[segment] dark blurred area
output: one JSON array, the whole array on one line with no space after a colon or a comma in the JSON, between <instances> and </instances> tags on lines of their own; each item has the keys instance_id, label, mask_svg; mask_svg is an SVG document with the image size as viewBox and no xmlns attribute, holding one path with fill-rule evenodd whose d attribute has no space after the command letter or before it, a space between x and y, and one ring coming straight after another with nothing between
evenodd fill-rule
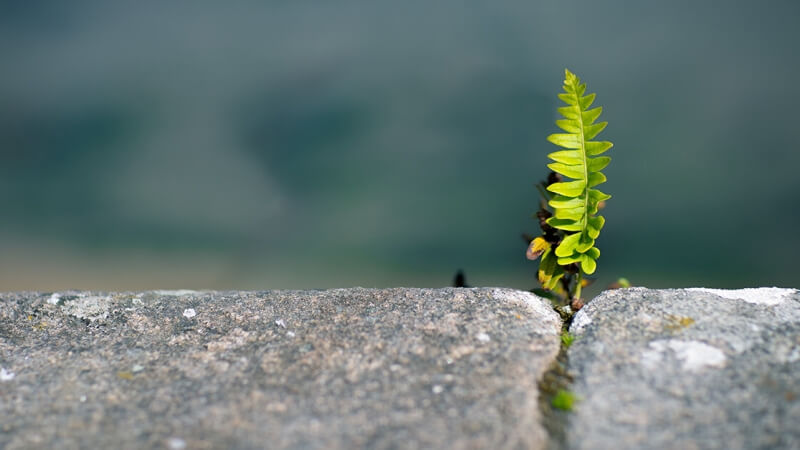
<instances>
[{"instance_id":1,"label":"dark blurred area","mask_svg":"<svg viewBox=\"0 0 800 450\"><path fill-rule=\"evenodd\" d=\"M600 237L597 290L620 277L651 287L800 286L795 257L800 251L800 153L797 142L800 90L797 82L800 4L796 1L738 2L521 1L291 2L277 1L224 3L0 1L0 289L295 288L451 285L459 268L472 286L534 287L537 262L527 261L520 233L537 234L535 183L547 177L546 154L555 148L544 139L553 132L564 67L584 78L610 124L601 137L615 143L605 191L613 195L603 213L608 221Z\"/></svg>"}]
</instances>

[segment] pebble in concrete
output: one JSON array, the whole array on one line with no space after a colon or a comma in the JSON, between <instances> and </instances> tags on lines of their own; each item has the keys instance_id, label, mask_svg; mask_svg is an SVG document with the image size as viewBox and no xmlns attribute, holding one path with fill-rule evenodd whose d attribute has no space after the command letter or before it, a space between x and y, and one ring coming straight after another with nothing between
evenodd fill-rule
<instances>
[{"instance_id":1,"label":"pebble in concrete","mask_svg":"<svg viewBox=\"0 0 800 450\"><path fill-rule=\"evenodd\" d=\"M537 382L558 352L560 320L545 301L524 292L498 289L398 289L372 290L356 288L322 291L221 292L167 291L110 294L78 292L0 294L0 448L391 448L542 448L547 440L539 418Z\"/></svg>"},{"instance_id":2,"label":"pebble in concrete","mask_svg":"<svg viewBox=\"0 0 800 450\"><path fill-rule=\"evenodd\" d=\"M577 314L570 330L578 337L569 349L570 371L574 378L573 391L580 399L570 417L568 425L568 447L584 449L751 449L800 448L800 294L797 290L772 288L735 290L693 289L677 290L656 290L634 288L607 292L592 301Z\"/></svg>"}]
</instances>

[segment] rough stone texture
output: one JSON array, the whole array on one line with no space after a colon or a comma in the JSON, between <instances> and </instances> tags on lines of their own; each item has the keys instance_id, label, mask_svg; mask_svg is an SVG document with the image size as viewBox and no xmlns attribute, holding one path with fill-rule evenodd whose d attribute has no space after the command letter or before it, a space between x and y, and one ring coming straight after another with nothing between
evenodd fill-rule
<instances>
[{"instance_id":1,"label":"rough stone texture","mask_svg":"<svg viewBox=\"0 0 800 450\"><path fill-rule=\"evenodd\" d=\"M583 449L749 449L800 448L800 295L798 291L773 288L731 291L709 290L654 290L635 288L606 292L592 301L576 315L570 330L578 336L569 351L570 371L574 377L573 392L581 399L570 416L568 427L568 447Z\"/></svg>"},{"instance_id":2,"label":"rough stone texture","mask_svg":"<svg viewBox=\"0 0 800 450\"><path fill-rule=\"evenodd\" d=\"M323 291L222 292L164 291L112 294L77 292L0 294L0 448L475 448L535 448L543 446L547 438L539 423L537 381L558 352L560 320L545 301L524 292L498 289L402 289L370 290L360 288Z\"/></svg>"}]
</instances>

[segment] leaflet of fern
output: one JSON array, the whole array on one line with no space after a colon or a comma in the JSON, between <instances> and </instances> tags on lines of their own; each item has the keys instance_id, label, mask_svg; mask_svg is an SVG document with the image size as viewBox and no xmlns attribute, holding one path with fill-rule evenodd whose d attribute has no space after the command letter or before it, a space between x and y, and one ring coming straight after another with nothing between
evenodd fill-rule
<instances>
[{"instance_id":1,"label":"leaflet of fern","mask_svg":"<svg viewBox=\"0 0 800 450\"><path fill-rule=\"evenodd\" d=\"M548 204L554 209L554 216L547 220L548 224L567 233L554 252L559 265L578 263L585 274L592 274L596 268L596 260L601 254L595 243L605 221L603 217L597 215L599 203L612 197L594 188L607 180L602 171L612 159L607 156L599 156L612 147L612 142L592 140L606 127L607 122L596 122L602 111L602 107L589 108L595 99L595 94L585 95L586 85L575 75L567 69L562 92L558 97L567 105L557 109L563 118L555 124L565 132L548 135L548 141L564 149L547 155L553 162L547 166L552 170L570 179L549 185L547 189L555 194Z\"/></svg>"}]
</instances>

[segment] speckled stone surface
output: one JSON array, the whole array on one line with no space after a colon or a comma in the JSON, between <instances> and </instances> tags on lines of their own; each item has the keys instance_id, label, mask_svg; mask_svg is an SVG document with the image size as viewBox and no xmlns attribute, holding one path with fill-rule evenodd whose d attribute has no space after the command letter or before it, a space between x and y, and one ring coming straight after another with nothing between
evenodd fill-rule
<instances>
[{"instance_id":1,"label":"speckled stone surface","mask_svg":"<svg viewBox=\"0 0 800 450\"><path fill-rule=\"evenodd\" d=\"M800 449L800 295L797 290L772 288L730 291L710 290L654 290L634 288L602 293L577 314L570 330L578 336L568 351L570 371L574 377L573 392L582 398L568 418L568 447L579 449Z\"/></svg>"},{"instance_id":2,"label":"speckled stone surface","mask_svg":"<svg viewBox=\"0 0 800 450\"><path fill-rule=\"evenodd\" d=\"M0 293L0 448L443 448L541 448L547 437L539 422L537 381L558 352L560 321L547 302L524 292L499 289L398 289L372 290L358 288L322 291L221 292L159 291L136 293Z\"/></svg>"}]
</instances>

